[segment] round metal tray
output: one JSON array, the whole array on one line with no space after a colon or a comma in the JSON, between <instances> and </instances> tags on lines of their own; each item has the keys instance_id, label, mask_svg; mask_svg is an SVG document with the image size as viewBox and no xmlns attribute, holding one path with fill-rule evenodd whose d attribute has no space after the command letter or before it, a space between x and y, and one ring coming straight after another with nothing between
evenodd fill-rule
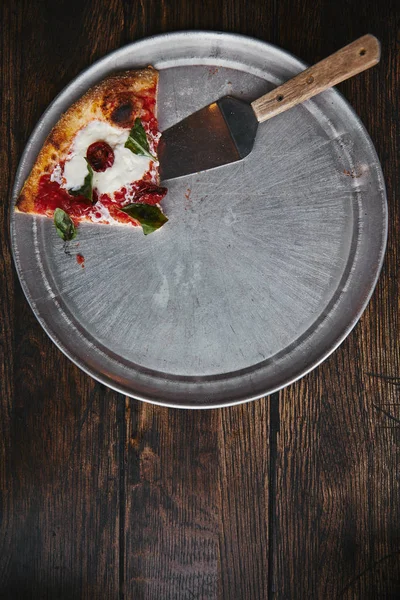
<instances>
[{"instance_id":1,"label":"round metal tray","mask_svg":"<svg viewBox=\"0 0 400 600\"><path fill-rule=\"evenodd\" d=\"M170 406L200 408L234 404L272 393L304 375L327 357L353 328L370 298L383 261L387 232L387 209L383 176L373 145L357 116L337 91L331 90L259 126L254 151L242 162L168 182L169 192L162 205L170 220L162 230L145 238L139 228L80 225L77 239L70 243L71 256L67 255L50 219L14 213L10 222L14 259L24 292L41 325L60 349L83 370L115 390L143 400ZM158 112L161 131L222 95L230 94L251 101L305 68L305 64L281 49L244 36L213 32L182 32L147 38L108 55L81 74L55 99L33 132L19 166L13 196L14 202L50 129L62 113L92 85L114 71L152 65L160 71ZM77 251L85 257L85 269L75 262Z\"/></svg>"}]
</instances>

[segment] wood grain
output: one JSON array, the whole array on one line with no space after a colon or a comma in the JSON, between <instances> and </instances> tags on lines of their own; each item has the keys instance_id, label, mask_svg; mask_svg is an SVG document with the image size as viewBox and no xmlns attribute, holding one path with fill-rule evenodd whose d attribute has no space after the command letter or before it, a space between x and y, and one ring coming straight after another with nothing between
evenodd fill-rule
<instances>
[{"instance_id":1,"label":"wood grain","mask_svg":"<svg viewBox=\"0 0 400 600\"><path fill-rule=\"evenodd\" d=\"M218 460L217 433L219 416L217 411L197 412L161 408L128 401L128 418L126 492L125 594L127 598L149 599L156 598L217 598L219 556L218 523L219 510L218 485Z\"/></svg>"},{"instance_id":2,"label":"wood grain","mask_svg":"<svg viewBox=\"0 0 400 600\"><path fill-rule=\"evenodd\" d=\"M265 95L250 103L260 123L292 108L334 86L376 65L380 58L380 44L375 36L367 34L302 72Z\"/></svg>"},{"instance_id":3,"label":"wood grain","mask_svg":"<svg viewBox=\"0 0 400 600\"><path fill-rule=\"evenodd\" d=\"M115 406L99 384L81 387L77 394L75 379L63 376L51 394L32 394L33 386L39 388L37 382L17 386L12 417L10 421L9 450L4 465L7 501L3 506L2 566L0 596L6 598L93 598L114 597L119 588L118 504L119 498L118 451ZM68 393L64 391L67 386L76 393ZM37 373L44 370L36 365ZM97 452L100 443L103 452Z\"/></svg>"},{"instance_id":4,"label":"wood grain","mask_svg":"<svg viewBox=\"0 0 400 600\"><path fill-rule=\"evenodd\" d=\"M19 1L4 0L0 5L2 29L0 83L1 105L0 310L0 599L173 599L248 600L359 599L400 597L400 478L399 225L399 6L397 1L315 0L270 2L162 0ZM88 378L60 353L41 329L23 295L13 267L8 237L9 197L19 157L38 118L57 93L84 68L108 52L141 37L167 31L195 28L235 31L274 43L313 64L368 31L382 41L382 63L340 86L370 132L385 172L390 213L388 251L378 287L359 325L331 358L301 381L274 397L241 406L206 412L166 410L127 399Z\"/></svg>"},{"instance_id":5,"label":"wood grain","mask_svg":"<svg viewBox=\"0 0 400 600\"><path fill-rule=\"evenodd\" d=\"M328 361L300 382L282 392L280 402L280 433L278 441L276 517L274 571L275 598L398 598L400 594L400 484L398 476L400 463L399 439L399 264L398 247L399 214L398 203L399 175L395 165L399 151L399 102L392 92L399 85L398 38L394 3L363 5L340 2L320 15L319 31L326 31L325 48L345 42L345 38L370 30L383 39L382 60L379 66L344 84L342 88L371 133L381 160L386 180L390 215L388 251L380 280L371 302L356 329ZM280 32L286 45L297 42L283 27ZM279 11L282 23L289 15L282 6ZM344 28L343 20L352 24ZM305 14L304 26L309 25Z\"/></svg>"},{"instance_id":6,"label":"wood grain","mask_svg":"<svg viewBox=\"0 0 400 600\"><path fill-rule=\"evenodd\" d=\"M219 476L220 498L219 513L220 525L219 529L220 547L220 585L218 598L233 600L244 598L264 599L268 597L270 577L269 557L271 548L270 543L270 505L272 494L269 486L271 449L270 442L271 405L278 399L275 395L267 399L262 399L248 405L228 408L220 410L219 447Z\"/></svg>"},{"instance_id":7,"label":"wood grain","mask_svg":"<svg viewBox=\"0 0 400 600\"><path fill-rule=\"evenodd\" d=\"M268 591L268 544L269 402L264 399L249 405L210 411L184 411L139 404L127 399L127 412L125 516L125 578L124 593L127 598L152 599L196 598L205 600L247 598L266 598Z\"/></svg>"},{"instance_id":8,"label":"wood grain","mask_svg":"<svg viewBox=\"0 0 400 600\"><path fill-rule=\"evenodd\" d=\"M71 12L62 17L63 3L58 12L47 3L2 3L1 132L1 228L0 292L1 298L0 429L0 597L12 600L23 598L116 598L119 589L119 440L122 421L117 419L118 396L86 376L61 354L39 326L22 293L13 268L8 237L8 215L12 184L20 154L35 123L54 95L91 60L91 51L76 47L64 25L71 29L74 18ZM76 4L77 29L83 28L83 16Z\"/></svg>"}]
</instances>

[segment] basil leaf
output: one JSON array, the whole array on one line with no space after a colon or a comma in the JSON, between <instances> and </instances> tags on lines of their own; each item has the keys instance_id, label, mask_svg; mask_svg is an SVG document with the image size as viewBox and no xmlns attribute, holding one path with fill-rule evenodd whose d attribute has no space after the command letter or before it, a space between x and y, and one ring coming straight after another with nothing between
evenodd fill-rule
<instances>
[{"instance_id":1,"label":"basil leaf","mask_svg":"<svg viewBox=\"0 0 400 600\"><path fill-rule=\"evenodd\" d=\"M68 241L74 239L76 236L76 228L72 220L67 213L60 208L56 208L54 214L54 221L57 233L64 241Z\"/></svg>"},{"instance_id":2,"label":"basil leaf","mask_svg":"<svg viewBox=\"0 0 400 600\"><path fill-rule=\"evenodd\" d=\"M145 156L154 160L158 160L150 153L149 144L147 138L146 133L140 119L136 117L135 123L130 132L127 140L125 144L125 147L131 150L135 154Z\"/></svg>"},{"instance_id":3,"label":"basil leaf","mask_svg":"<svg viewBox=\"0 0 400 600\"><path fill-rule=\"evenodd\" d=\"M82 187L76 190L70 189L67 191L73 196L83 196L88 199L92 204L93 200L93 170L86 158L87 165L88 169L88 173L85 178Z\"/></svg>"},{"instance_id":4,"label":"basil leaf","mask_svg":"<svg viewBox=\"0 0 400 600\"><path fill-rule=\"evenodd\" d=\"M168 219L157 206L139 203L134 203L123 207L121 210L140 223L144 234L147 235L162 227L168 220Z\"/></svg>"}]
</instances>

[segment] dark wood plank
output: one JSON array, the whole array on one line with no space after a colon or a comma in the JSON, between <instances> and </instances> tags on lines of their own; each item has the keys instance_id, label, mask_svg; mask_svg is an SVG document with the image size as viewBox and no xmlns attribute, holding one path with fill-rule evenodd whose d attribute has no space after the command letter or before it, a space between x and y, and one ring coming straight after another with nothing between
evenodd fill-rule
<instances>
[{"instance_id":1,"label":"dark wood plank","mask_svg":"<svg viewBox=\"0 0 400 600\"><path fill-rule=\"evenodd\" d=\"M195 598L204 599L217 598L219 561L218 521L219 517L218 456L218 439L219 415L217 411L197 412L160 408L131 401L128 406L126 497L125 590L126 598L151 599Z\"/></svg>"},{"instance_id":2,"label":"dark wood plank","mask_svg":"<svg viewBox=\"0 0 400 600\"><path fill-rule=\"evenodd\" d=\"M227 600L240 600L246 598L257 600L263 600L268 597L269 575L269 555L271 550L269 514L272 490L269 485L271 449L270 442L271 403L277 398L273 397L240 406L227 408L220 411L219 450L220 524L220 592L218 597Z\"/></svg>"},{"instance_id":3,"label":"dark wood plank","mask_svg":"<svg viewBox=\"0 0 400 600\"><path fill-rule=\"evenodd\" d=\"M93 59L119 44L119 30L115 26L99 46L98 32L114 18L116 10L90 17L90 7L77 2L66 11L66 3L34 2L1 3L2 40L1 67L2 118L1 123L1 228L0 293L1 297L0 426L0 597L12 600L23 598L118 598L119 581L119 444L121 428L117 419L118 395L90 379L61 354L41 329L22 294L12 263L8 240L8 216L12 184L18 161L28 136L43 110L63 86ZM88 34L94 43L87 44ZM89 24L95 29L88 33Z\"/></svg>"},{"instance_id":4,"label":"dark wood plank","mask_svg":"<svg viewBox=\"0 0 400 600\"><path fill-rule=\"evenodd\" d=\"M125 521L125 597L139 599L217 599L266 598L268 583L268 468L269 462L268 401L260 400L249 405L213 411L185 411L155 407L128 401L127 408L126 512Z\"/></svg>"},{"instance_id":5,"label":"dark wood plank","mask_svg":"<svg viewBox=\"0 0 400 600\"><path fill-rule=\"evenodd\" d=\"M31 374L29 383L23 382L17 386L10 425L8 453L3 464L6 486L2 488L2 532L0 597L10 599L21 598L100 599L106 597L117 597L119 586L118 504L119 500L118 435L116 424L116 404L100 385L88 381L88 386L79 382L80 373L67 374L61 359L59 365L60 380L51 393L34 393L39 386ZM38 378L51 377L43 366L31 357L31 366L36 368Z\"/></svg>"},{"instance_id":6,"label":"dark wood plank","mask_svg":"<svg viewBox=\"0 0 400 600\"><path fill-rule=\"evenodd\" d=\"M390 229L388 250L383 272L372 300L360 323L346 341L327 362L307 377L281 394L281 421L278 447L274 582L275 598L400 598L400 535L399 426L400 422L399 287L399 168L399 104L397 90L400 82L398 33L399 3L319 2L297 5L294 14L284 2L279 9L281 43L310 61L320 58L366 32L375 33L382 41L382 62L378 67L340 86L366 125L376 146L385 173L390 214L389 223ZM288 29L290 19L303 24L302 30ZM303 36L309 29L315 31L317 56L313 56L314 36Z\"/></svg>"}]
</instances>

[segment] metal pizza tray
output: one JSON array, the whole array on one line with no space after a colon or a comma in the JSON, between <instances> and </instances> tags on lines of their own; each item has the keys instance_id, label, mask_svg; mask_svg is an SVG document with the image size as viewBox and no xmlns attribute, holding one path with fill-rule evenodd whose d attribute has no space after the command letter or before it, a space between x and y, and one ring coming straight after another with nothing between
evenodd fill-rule
<instances>
[{"instance_id":1,"label":"metal pizza tray","mask_svg":"<svg viewBox=\"0 0 400 600\"><path fill-rule=\"evenodd\" d=\"M355 113L337 91L331 90L259 126L254 150L244 161L171 181L163 206L170 220L159 232L145 237L139 228L80 225L78 236L66 250L50 219L12 213L11 232L15 263L24 292L39 322L57 346L79 367L111 388L145 401L177 407L204 408L239 403L274 392L304 375L327 357L345 338L362 314L374 288L383 260L387 234L387 204L381 168L371 140ZM33 132L19 166L13 194L15 200L50 129L62 113L90 87L113 71L152 65L160 71L158 112L161 131L217 98L229 94L251 101L304 69L306 65L283 50L254 39L226 33L190 31L163 35L141 40L108 55L81 74L55 99ZM85 269L75 260L78 252L85 257Z\"/></svg>"}]
</instances>

